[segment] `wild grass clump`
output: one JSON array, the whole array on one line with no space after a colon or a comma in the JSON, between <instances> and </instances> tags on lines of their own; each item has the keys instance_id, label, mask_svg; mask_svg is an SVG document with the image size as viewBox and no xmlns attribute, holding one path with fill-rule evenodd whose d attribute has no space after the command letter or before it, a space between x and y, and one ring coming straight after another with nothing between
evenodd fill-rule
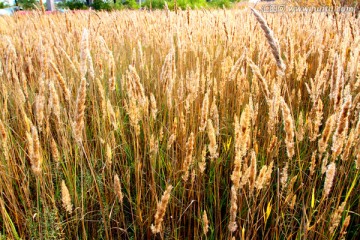
<instances>
[{"instance_id":1,"label":"wild grass clump","mask_svg":"<svg viewBox=\"0 0 360 240\"><path fill-rule=\"evenodd\" d=\"M360 75L359 20L350 14L333 16L322 13L290 13L265 15L248 10L155 11L87 12L73 14L17 16L0 20L0 234L8 239L50 239L55 238L78 239L315 239L356 239L360 233L359 203L360 145Z\"/></svg>"}]
</instances>

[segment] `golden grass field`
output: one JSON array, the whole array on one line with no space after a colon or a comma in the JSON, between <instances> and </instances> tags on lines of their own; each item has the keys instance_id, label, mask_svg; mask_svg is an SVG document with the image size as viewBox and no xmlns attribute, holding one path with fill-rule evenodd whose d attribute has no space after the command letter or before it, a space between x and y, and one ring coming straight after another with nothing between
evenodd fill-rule
<instances>
[{"instance_id":1,"label":"golden grass field","mask_svg":"<svg viewBox=\"0 0 360 240\"><path fill-rule=\"evenodd\" d=\"M268 14L263 16L246 9L242 10L147 11L87 12L72 14L18 16L0 18L0 239L356 239L360 234L359 176L360 167L360 20L349 14L300 13Z\"/></svg>"}]
</instances>

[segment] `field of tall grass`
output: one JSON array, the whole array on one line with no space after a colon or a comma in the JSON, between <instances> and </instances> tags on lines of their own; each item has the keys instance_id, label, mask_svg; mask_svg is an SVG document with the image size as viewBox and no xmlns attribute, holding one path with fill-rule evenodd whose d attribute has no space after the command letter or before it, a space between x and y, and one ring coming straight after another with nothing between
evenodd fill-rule
<instances>
[{"instance_id":1,"label":"field of tall grass","mask_svg":"<svg viewBox=\"0 0 360 240\"><path fill-rule=\"evenodd\" d=\"M360 184L360 20L349 14L302 13L262 14L247 9L243 10L146 11L90 12L73 14L18 16L0 19L0 239L356 239L360 234Z\"/></svg>"}]
</instances>

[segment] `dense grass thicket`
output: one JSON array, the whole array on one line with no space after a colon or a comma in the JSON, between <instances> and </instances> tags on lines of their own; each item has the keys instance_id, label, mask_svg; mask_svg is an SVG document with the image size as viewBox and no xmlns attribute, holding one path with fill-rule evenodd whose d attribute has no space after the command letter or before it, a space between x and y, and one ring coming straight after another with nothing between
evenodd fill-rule
<instances>
[{"instance_id":1,"label":"dense grass thicket","mask_svg":"<svg viewBox=\"0 0 360 240\"><path fill-rule=\"evenodd\" d=\"M359 178L360 166L360 21L351 14L299 13L270 14L263 17L258 12L247 10L155 11L88 12L74 14L17 16L0 18L0 239L296 239L358 239L360 231Z\"/></svg>"}]
</instances>

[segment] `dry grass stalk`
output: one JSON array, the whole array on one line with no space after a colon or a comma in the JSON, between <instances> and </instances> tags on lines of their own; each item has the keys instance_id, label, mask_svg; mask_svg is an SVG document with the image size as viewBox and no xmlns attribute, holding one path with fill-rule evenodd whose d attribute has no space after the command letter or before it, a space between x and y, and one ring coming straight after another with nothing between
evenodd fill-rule
<instances>
[{"instance_id":1,"label":"dry grass stalk","mask_svg":"<svg viewBox=\"0 0 360 240\"><path fill-rule=\"evenodd\" d=\"M57 145L54 139L52 138L51 137L50 146L51 150L51 154L53 159L57 165L58 167L60 160L60 156Z\"/></svg>"},{"instance_id":2,"label":"dry grass stalk","mask_svg":"<svg viewBox=\"0 0 360 240\"><path fill-rule=\"evenodd\" d=\"M269 165L269 166L264 165L261 169L259 174L256 180L255 184L255 188L259 190L263 189L266 185L269 185L271 177L271 176L273 169L273 163L272 161Z\"/></svg>"},{"instance_id":3,"label":"dry grass stalk","mask_svg":"<svg viewBox=\"0 0 360 240\"><path fill-rule=\"evenodd\" d=\"M281 95L280 88L276 82L275 84L274 82L272 94L274 96L266 102L268 102L269 110L268 132L270 134L272 134L275 129L275 127L278 122L278 116L280 104Z\"/></svg>"},{"instance_id":4,"label":"dry grass stalk","mask_svg":"<svg viewBox=\"0 0 360 240\"><path fill-rule=\"evenodd\" d=\"M176 117L175 116L171 130L171 134L168 140L167 145L167 150L169 150L175 141L177 136L178 121ZM162 138L161 136L160 139Z\"/></svg>"},{"instance_id":5,"label":"dry grass stalk","mask_svg":"<svg viewBox=\"0 0 360 240\"><path fill-rule=\"evenodd\" d=\"M176 139L176 134L171 134L168 140L167 145L167 150L169 150L172 146Z\"/></svg>"},{"instance_id":6,"label":"dry grass stalk","mask_svg":"<svg viewBox=\"0 0 360 240\"><path fill-rule=\"evenodd\" d=\"M0 134L2 142L6 142L8 137L7 136L7 132L4 124L2 120L0 118Z\"/></svg>"},{"instance_id":7,"label":"dry grass stalk","mask_svg":"<svg viewBox=\"0 0 360 240\"><path fill-rule=\"evenodd\" d=\"M349 157L353 146L355 142L355 138L354 129L352 129L349 134L347 139L346 142L343 152L341 156L341 159L344 161L348 160Z\"/></svg>"},{"instance_id":8,"label":"dry grass stalk","mask_svg":"<svg viewBox=\"0 0 360 240\"><path fill-rule=\"evenodd\" d=\"M191 172L191 185L194 185L195 181L197 175L195 169L192 169Z\"/></svg>"},{"instance_id":9,"label":"dry grass stalk","mask_svg":"<svg viewBox=\"0 0 360 240\"><path fill-rule=\"evenodd\" d=\"M156 210L154 225L152 223L151 228L151 230L153 234L156 234L161 232L162 230L162 226L161 226L164 219L165 214L168 203L170 198L170 194L173 187L171 186L173 185L169 185L166 189L161 199L161 200L157 205L157 212Z\"/></svg>"},{"instance_id":10,"label":"dry grass stalk","mask_svg":"<svg viewBox=\"0 0 360 240\"><path fill-rule=\"evenodd\" d=\"M241 180L239 186L240 189L244 187L245 185L249 183L250 171L250 166L248 166L248 159L249 158L245 157L244 162L242 165L241 176ZM250 190L251 192L251 189Z\"/></svg>"},{"instance_id":11,"label":"dry grass stalk","mask_svg":"<svg viewBox=\"0 0 360 240\"><path fill-rule=\"evenodd\" d=\"M317 151L314 151L312 154L311 160L311 164L309 170L310 168L310 176L313 176L316 166L316 157Z\"/></svg>"},{"instance_id":12,"label":"dry grass stalk","mask_svg":"<svg viewBox=\"0 0 360 240\"><path fill-rule=\"evenodd\" d=\"M200 122L199 131L204 131L206 127L208 118L209 110L209 92L208 90L204 97L201 110Z\"/></svg>"},{"instance_id":13,"label":"dry grass stalk","mask_svg":"<svg viewBox=\"0 0 360 240\"><path fill-rule=\"evenodd\" d=\"M332 215L331 218L331 227L329 229L330 233L333 233L335 230L339 225L342 215L343 212L346 205L346 204L345 200L335 211Z\"/></svg>"},{"instance_id":14,"label":"dry grass stalk","mask_svg":"<svg viewBox=\"0 0 360 240\"><path fill-rule=\"evenodd\" d=\"M2 64L3 66L1 59L0 62L0 79L3 75L3 67Z\"/></svg>"},{"instance_id":15,"label":"dry grass stalk","mask_svg":"<svg viewBox=\"0 0 360 240\"><path fill-rule=\"evenodd\" d=\"M175 80L175 65L174 54L175 50L172 48L167 56L166 55L165 61L163 65L160 77L160 82L164 83L165 90L167 97L167 105L169 109L172 109L173 95L172 93Z\"/></svg>"},{"instance_id":16,"label":"dry grass stalk","mask_svg":"<svg viewBox=\"0 0 360 240\"><path fill-rule=\"evenodd\" d=\"M326 153L322 160L321 173L322 174L324 174L326 172L327 168L329 154L327 153ZM321 154L319 154L319 159L321 156Z\"/></svg>"},{"instance_id":17,"label":"dry grass stalk","mask_svg":"<svg viewBox=\"0 0 360 240\"><path fill-rule=\"evenodd\" d=\"M25 73L23 71L21 74L20 82L21 88L23 91L24 95L26 99L29 99L29 93L27 85L28 81L28 80Z\"/></svg>"},{"instance_id":18,"label":"dry grass stalk","mask_svg":"<svg viewBox=\"0 0 360 240\"><path fill-rule=\"evenodd\" d=\"M334 130L335 124L335 114L333 114L327 119L324 130L323 131L322 136L318 142L318 145L319 153L322 154L325 152L332 132Z\"/></svg>"},{"instance_id":19,"label":"dry grass stalk","mask_svg":"<svg viewBox=\"0 0 360 240\"><path fill-rule=\"evenodd\" d=\"M331 190L333 183L336 171L336 166L334 162L332 162L327 166L326 175L326 176L324 184L324 189L323 193L324 197L327 197L329 194Z\"/></svg>"},{"instance_id":20,"label":"dry grass stalk","mask_svg":"<svg viewBox=\"0 0 360 240\"><path fill-rule=\"evenodd\" d=\"M354 131L355 139L356 143L359 139L360 141L360 113L357 118L357 123Z\"/></svg>"},{"instance_id":21,"label":"dry grass stalk","mask_svg":"<svg viewBox=\"0 0 360 240\"><path fill-rule=\"evenodd\" d=\"M323 104L321 99L318 99L317 103L316 104L313 108L315 110L313 114L314 116L312 120L312 125L311 123L312 129L310 139L310 141L315 141L319 135L319 129L322 124L323 114Z\"/></svg>"},{"instance_id":22,"label":"dry grass stalk","mask_svg":"<svg viewBox=\"0 0 360 240\"><path fill-rule=\"evenodd\" d=\"M305 132L304 123L303 112L300 112L300 114L298 120L298 125L296 133L296 138L299 142L303 141Z\"/></svg>"},{"instance_id":23,"label":"dry grass stalk","mask_svg":"<svg viewBox=\"0 0 360 240\"><path fill-rule=\"evenodd\" d=\"M38 125L39 130L43 129L42 128L43 123L44 119L45 103L45 83L43 79L41 79L39 85L39 91L36 97L35 98L35 105L36 121Z\"/></svg>"},{"instance_id":24,"label":"dry grass stalk","mask_svg":"<svg viewBox=\"0 0 360 240\"><path fill-rule=\"evenodd\" d=\"M90 51L87 51L86 62L88 66L88 71L90 79L93 80L95 79L95 72L93 64L92 55L91 57Z\"/></svg>"},{"instance_id":25,"label":"dry grass stalk","mask_svg":"<svg viewBox=\"0 0 360 240\"><path fill-rule=\"evenodd\" d=\"M157 106L156 99L153 93L151 93L150 96L150 103L151 111L151 115L154 120L156 120L157 113L158 111Z\"/></svg>"},{"instance_id":26,"label":"dry grass stalk","mask_svg":"<svg viewBox=\"0 0 360 240\"><path fill-rule=\"evenodd\" d=\"M235 152L234 167L233 172L231 176L231 180L236 189L238 190L241 177L241 170L242 160L244 156L245 156L249 146L248 146L250 135L251 119L249 106L247 105L243 111L242 115L241 113L240 124L236 115L235 118Z\"/></svg>"},{"instance_id":27,"label":"dry grass stalk","mask_svg":"<svg viewBox=\"0 0 360 240\"><path fill-rule=\"evenodd\" d=\"M287 155L291 160L295 153L294 144L294 129L295 131L293 119L289 108L284 99L281 96L281 102L282 112L286 135L285 141L287 149Z\"/></svg>"},{"instance_id":28,"label":"dry grass stalk","mask_svg":"<svg viewBox=\"0 0 360 240\"><path fill-rule=\"evenodd\" d=\"M114 179L114 190L117 197L121 205L123 202L123 197L121 185L120 180L118 174L115 174Z\"/></svg>"},{"instance_id":29,"label":"dry grass stalk","mask_svg":"<svg viewBox=\"0 0 360 240\"><path fill-rule=\"evenodd\" d=\"M256 133L257 127L258 118L259 110L259 104L255 102L254 103L254 99L253 95L250 95L249 98L250 113L251 117L251 126L256 129L254 130ZM254 142L254 146L256 142L256 136ZM249 143L250 145L250 142Z\"/></svg>"},{"instance_id":30,"label":"dry grass stalk","mask_svg":"<svg viewBox=\"0 0 360 240\"><path fill-rule=\"evenodd\" d=\"M70 214L72 213L73 207L71 201L71 197L68 189L66 185L64 180L62 180L61 185L62 203L62 205L66 211Z\"/></svg>"},{"instance_id":31,"label":"dry grass stalk","mask_svg":"<svg viewBox=\"0 0 360 240\"><path fill-rule=\"evenodd\" d=\"M125 108L129 116L130 120L130 124L134 129L136 137L140 135L140 125L139 123L141 119L141 110L138 105L135 98L131 98L128 103L125 104Z\"/></svg>"},{"instance_id":32,"label":"dry grass stalk","mask_svg":"<svg viewBox=\"0 0 360 240\"><path fill-rule=\"evenodd\" d=\"M111 147L108 142L107 144L106 142L105 151L105 163L107 168L111 168L112 162L112 158L113 156Z\"/></svg>"},{"instance_id":33,"label":"dry grass stalk","mask_svg":"<svg viewBox=\"0 0 360 240\"><path fill-rule=\"evenodd\" d=\"M147 100L147 98L145 94L145 90L143 84L142 84L139 76L135 67L131 65L129 65L129 69L127 72L127 76L128 80L127 85L127 89L129 92L129 97L135 97L137 101L141 104L145 104L145 103Z\"/></svg>"},{"instance_id":34,"label":"dry grass stalk","mask_svg":"<svg viewBox=\"0 0 360 240\"><path fill-rule=\"evenodd\" d=\"M105 55L105 58L108 64L109 64L109 68L110 74L108 82L109 89L110 91L114 91L116 88L115 63L114 57L112 51L109 49L107 44L105 40L102 36L99 36L97 39L99 43L99 47L101 51L101 53ZM103 77L103 73L99 75L102 77Z\"/></svg>"},{"instance_id":35,"label":"dry grass stalk","mask_svg":"<svg viewBox=\"0 0 360 240\"><path fill-rule=\"evenodd\" d=\"M109 122L110 122L112 126L114 131L116 131L118 129L118 125L116 115L112 105L109 99L107 101L107 110Z\"/></svg>"},{"instance_id":36,"label":"dry grass stalk","mask_svg":"<svg viewBox=\"0 0 360 240\"><path fill-rule=\"evenodd\" d=\"M207 213L208 212L204 211L202 216L203 224L203 232L205 236L208 232L209 228L209 222L208 220Z\"/></svg>"},{"instance_id":37,"label":"dry grass stalk","mask_svg":"<svg viewBox=\"0 0 360 240\"><path fill-rule=\"evenodd\" d=\"M193 152L195 141L194 133L192 132L189 137L187 142L186 143L186 153L185 160L182 167L183 171L185 171L184 175L182 177L183 180L186 181L187 181L189 174L189 169L193 161Z\"/></svg>"},{"instance_id":38,"label":"dry grass stalk","mask_svg":"<svg viewBox=\"0 0 360 240\"><path fill-rule=\"evenodd\" d=\"M347 233L346 231L350 223L350 220L351 218L349 214L345 219L343 223L342 227L340 231L340 237L344 237Z\"/></svg>"},{"instance_id":39,"label":"dry grass stalk","mask_svg":"<svg viewBox=\"0 0 360 240\"><path fill-rule=\"evenodd\" d=\"M297 179L297 175L295 176L293 176L290 180L287 186L287 194L288 196L286 197L290 199L292 197L293 193L294 184L295 184ZM286 200L285 202L287 202Z\"/></svg>"},{"instance_id":40,"label":"dry grass stalk","mask_svg":"<svg viewBox=\"0 0 360 240\"><path fill-rule=\"evenodd\" d=\"M336 58L337 68L337 75L335 79L336 80L334 85L332 89L331 88L332 91L330 95L331 99L333 99L334 105L334 110L336 110L336 111L340 108L341 104L341 101L343 97L343 93L345 81L343 74L343 69L341 61L339 57Z\"/></svg>"},{"instance_id":41,"label":"dry grass stalk","mask_svg":"<svg viewBox=\"0 0 360 240\"><path fill-rule=\"evenodd\" d=\"M235 63L231 68L228 78L228 81L234 81L238 72L240 69L241 65L244 60L245 56L245 54L243 54Z\"/></svg>"},{"instance_id":42,"label":"dry grass stalk","mask_svg":"<svg viewBox=\"0 0 360 240\"><path fill-rule=\"evenodd\" d=\"M150 145L149 149L150 147L149 152L151 154L157 154L158 152L159 147L158 140L159 139L156 139L154 134L151 134L150 139Z\"/></svg>"},{"instance_id":43,"label":"dry grass stalk","mask_svg":"<svg viewBox=\"0 0 360 240\"><path fill-rule=\"evenodd\" d=\"M201 174L203 174L206 168L206 146L204 146L202 151L201 154L201 160L198 164L199 170Z\"/></svg>"},{"instance_id":44,"label":"dry grass stalk","mask_svg":"<svg viewBox=\"0 0 360 240\"><path fill-rule=\"evenodd\" d=\"M292 198L292 199L289 206L290 209L293 210L296 202L297 196L298 195L294 195Z\"/></svg>"},{"instance_id":45,"label":"dry grass stalk","mask_svg":"<svg viewBox=\"0 0 360 240\"><path fill-rule=\"evenodd\" d=\"M270 142L266 151L267 153L267 155L269 155L273 157L277 156L278 152L278 149L279 143L278 139L274 134L271 138ZM275 155L274 153L275 151Z\"/></svg>"},{"instance_id":46,"label":"dry grass stalk","mask_svg":"<svg viewBox=\"0 0 360 240\"><path fill-rule=\"evenodd\" d=\"M0 133L2 148L4 154L5 160L8 160L8 148L7 143L8 145L7 140L8 138L6 129L1 119L0 120Z\"/></svg>"},{"instance_id":47,"label":"dry grass stalk","mask_svg":"<svg viewBox=\"0 0 360 240\"><path fill-rule=\"evenodd\" d=\"M252 150L250 154L251 154L251 163L249 167L249 186L251 192L254 188L255 183L256 179L257 171L257 161L256 154L254 150Z\"/></svg>"},{"instance_id":48,"label":"dry grass stalk","mask_svg":"<svg viewBox=\"0 0 360 240\"><path fill-rule=\"evenodd\" d=\"M218 147L216 139L216 133L212 123L212 121L210 118L207 122L207 131L210 143L209 142L208 148L210 155L210 157L211 159L218 158L219 154L218 151Z\"/></svg>"},{"instance_id":49,"label":"dry grass stalk","mask_svg":"<svg viewBox=\"0 0 360 240\"><path fill-rule=\"evenodd\" d=\"M333 153L332 155L333 159L340 155L341 152L347 135L349 124L349 113L351 106L351 95L347 95L345 99L337 120L337 126L332 140L333 140L332 148L331 149Z\"/></svg>"},{"instance_id":50,"label":"dry grass stalk","mask_svg":"<svg viewBox=\"0 0 360 240\"><path fill-rule=\"evenodd\" d=\"M60 124L61 120L61 113L60 102L59 97L55 88L53 81L52 80L49 84L49 91L50 95L49 96L49 100L48 104L49 112L52 112L55 117L56 124Z\"/></svg>"},{"instance_id":51,"label":"dry grass stalk","mask_svg":"<svg viewBox=\"0 0 360 240\"><path fill-rule=\"evenodd\" d=\"M186 136L187 134L187 120L188 120L184 113L182 112L184 111L180 111L179 116L180 114L179 119L179 123L180 135L182 136Z\"/></svg>"},{"instance_id":52,"label":"dry grass stalk","mask_svg":"<svg viewBox=\"0 0 360 240\"><path fill-rule=\"evenodd\" d=\"M33 124L27 115L23 106L20 110L20 115L22 119L24 119L23 123L25 128L26 132L30 132L31 131L31 127Z\"/></svg>"},{"instance_id":53,"label":"dry grass stalk","mask_svg":"<svg viewBox=\"0 0 360 240\"><path fill-rule=\"evenodd\" d=\"M280 181L283 191L286 188L288 179L288 163L287 161L282 171Z\"/></svg>"},{"instance_id":54,"label":"dry grass stalk","mask_svg":"<svg viewBox=\"0 0 360 240\"><path fill-rule=\"evenodd\" d=\"M238 226L236 220L238 206L237 203L237 190L235 186L233 185L231 188L231 193L230 210L230 219L229 223L228 228L230 232L235 232Z\"/></svg>"},{"instance_id":55,"label":"dry grass stalk","mask_svg":"<svg viewBox=\"0 0 360 240\"><path fill-rule=\"evenodd\" d=\"M64 49L63 47L59 46L59 50L62 52L66 59L70 64L70 66L73 72L78 73L79 69L76 67L74 62L69 55ZM57 77L61 77L62 78L61 74L56 68L56 66L54 69L56 72ZM50 61L51 66L54 67L55 65L54 63ZM60 79L59 80L60 82Z\"/></svg>"},{"instance_id":56,"label":"dry grass stalk","mask_svg":"<svg viewBox=\"0 0 360 240\"><path fill-rule=\"evenodd\" d=\"M17 98L16 100L18 105L23 106L25 104L26 100L26 99L25 95L20 86L18 82L16 80L15 83L15 90L14 88L16 98Z\"/></svg>"},{"instance_id":57,"label":"dry grass stalk","mask_svg":"<svg viewBox=\"0 0 360 240\"><path fill-rule=\"evenodd\" d=\"M77 142L82 142L82 132L84 128L84 115L85 111L86 91L86 79L82 77L80 84L80 86L78 90L76 102L76 106L73 124L73 129L74 137Z\"/></svg>"},{"instance_id":58,"label":"dry grass stalk","mask_svg":"<svg viewBox=\"0 0 360 240\"><path fill-rule=\"evenodd\" d=\"M111 51L108 51L109 59L110 76L109 79L109 90L111 91L115 91L116 87L116 83L115 68L115 63L113 55Z\"/></svg>"},{"instance_id":59,"label":"dry grass stalk","mask_svg":"<svg viewBox=\"0 0 360 240\"><path fill-rule=\"evenodd\" d=\"M56 76L62 91L65 99L68 104L70 103L70 98L71 94L69 90L65 81L60 72L56 66L51 60L50 63L50 64L53 68L56 74Z\"/></svg>"},{"instance_id":60,"label":"dry grass stalk","mask_svg":"<svg viewBox=\"0 0 360 240\"><path fill-rule=\"evenodd\" d=\"M220 131L220 122L218 108L217 109L216 100L214 96L211 106L210 111L210 116L213 122L217 137L219 135Z\"/></svg>"},{"instance_id":61,"label":"dry grass stalk","mask_svg":"<svg viewBox=\"0 0 360 240\"><path fill-rule=\"evenodd\" d=\"M259 68L252 60L248 58L247 61L251 69L255 75L255 76L259 78L262 85L264 92L265 90L265 95L268 100L270 96L269 86L267 81L263 76Z\"/></svg>"},{"instance_id":62,"label":"dry grass stalk","mask_svg":"<svg viewBox=\"0 0 360 240\"><path fill-rule=\"evenodd\" d=\"M147 116L148 112L149 102L147 96L146 98L144 87L140 80L140 78L135 68L131 64L126 74L127 80L126 84L126 88L128 96L128 100L125 104L125 108L129 116L131 126L134 128L136 137L140 135L140 127L139 123L144 115Z\"/></svg>"},{"instance_id":63,"label":"dry grass stalk","mask_svg":"<svg viewBox=\"0 0 360 240\"><path fill-rule=\"evenodd\" d=\"M28 152L32 170L36 176L41 175L41 169L42 159L40 141L38 136L38 132L35 126L31 126L31 134L27 133L26 134L28 146Z\"/></svg>"},{"instance_id":64,"label":"dry grass stalk","mask_svg":"<svg viewBox=\"0 0 360 240\"><path fill-rule=\"evenodd\" d=\"M107 109L105 96L105 92L102 84L99 78L96 78L95 81L99 95L100 102L99 106L100 110L102 112L102 116L105 120L105 116L107 115Z\"/></svg>"},{"instance_id":65,"label":"dry grass stalk","mask_svg":"<svg viewBox=\"0 0 360 240\"><path fill-rule=\"evenodd\" d=\"M80 52L80 73L81 79L84 78L85 78L86 74L88 71L88 58L90 54L89 51L89 32L85 27L83 30L81 41L80 47L81 45Z\"/></svg>"},{"instance_id":66,"label":"dry grass stalk","mask_svg":"<svg viewBox=\"0 0 360 240\"><path fill-rule=\"evenodd\" d=\"M160 81L167 87L173 83L170 82L174 79L172 79L173 75L173 71L174 51L176 50L172 49L171 49L165 58L164 65L163 63L162 68L160 76Z\"/></svg>"},{"instance_id":67,"label":"dry grass stalk","mask_svg":"<svg viewBox=\"0 0 360 240\"><path fill-rule=\"evenodd\" d=\"M286 65L283 62L280 55L280 47L278 41L274 36L274 34L272 30L269 27L266 21L260 13L256 10L252 8L251 9L252 11L264 32L267 40L271 48L272 53L276 61L277 67L283 75L286 69Z\"/></svg>"}]
</instances>

